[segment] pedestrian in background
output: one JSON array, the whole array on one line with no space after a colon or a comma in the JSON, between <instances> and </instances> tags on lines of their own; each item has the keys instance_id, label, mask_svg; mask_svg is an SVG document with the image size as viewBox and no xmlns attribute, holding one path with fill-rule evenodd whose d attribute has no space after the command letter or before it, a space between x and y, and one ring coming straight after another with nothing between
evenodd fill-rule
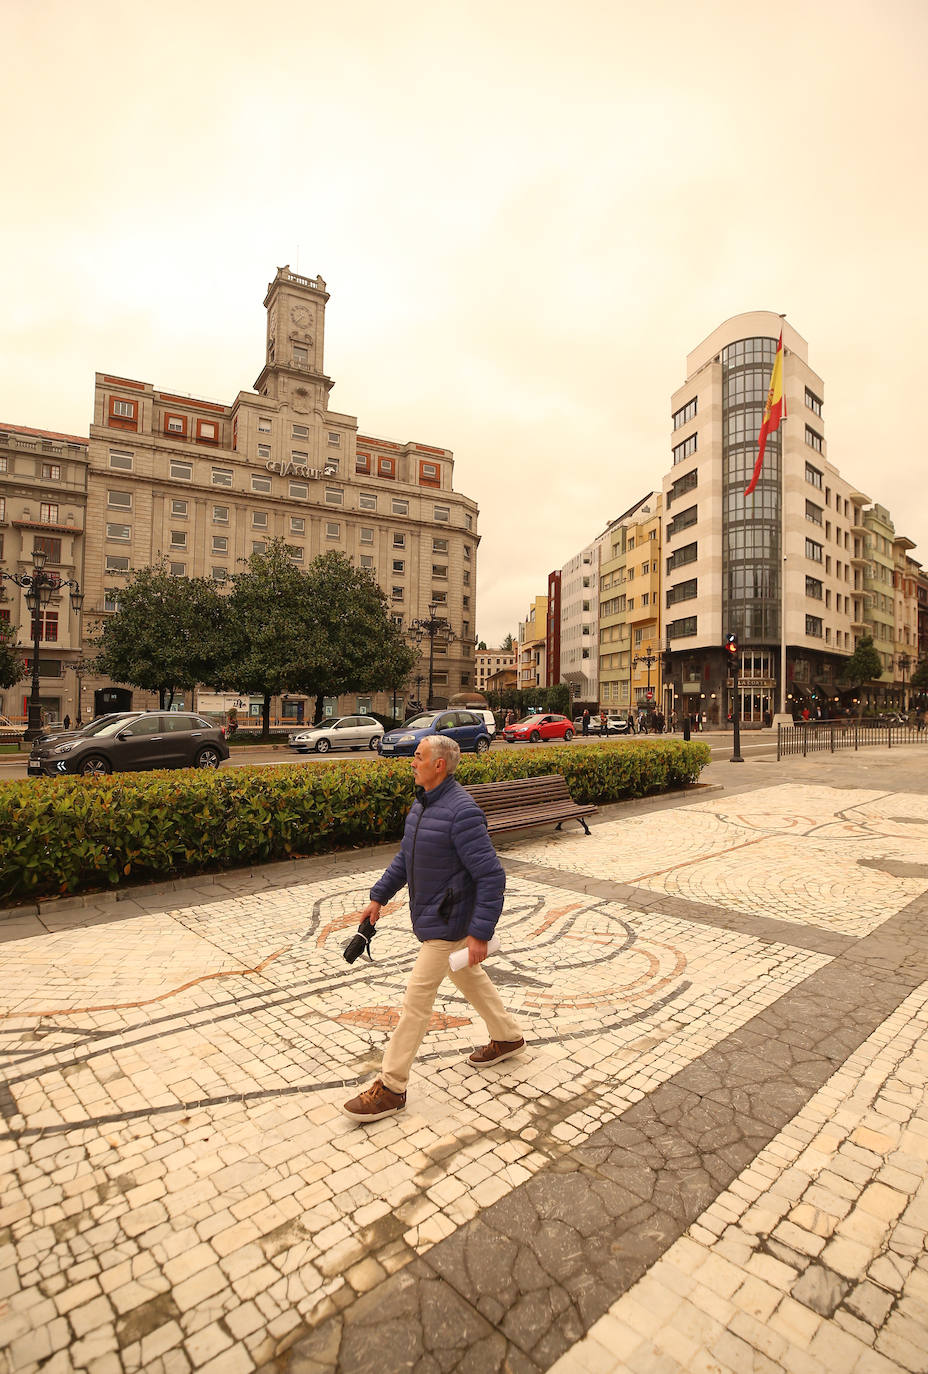
<instances>
[{"instance_id":1,"label":"pedestrian in background","mask_svg":"<svg viewBox=\"0 0 928 1374\"><path fill-rule=\"evenodd\" d=\"M65 714L63 721L63 726L66 731L70 729L70 725L71 723L69 714Z\"/></svg>"},{"instance_id":2,"label":"pedestrian in background","mask_svg":"<svg viewBox=\"0 0 928 1374\"><path fill-rule=\"evenodd\" d=\"M344 1105L343 1112L358 1123L372 1122L404 1110L409 1071L429 1024L435 998L442 980L448 976L487 1024L489 1043L474 1050L465 1063L476 1068L491 1066L521 1052L525 1043L517 1023L506 1011L494 985L480 966L502 910L506 875L489 838L485 814L453 776L461 757L457 742L443 736L428 736L418 744L412 761L417 797L407 817L400 851L371 890L369 903L361 915L375 926L384 905L406 884L414 933L422 944L409 978L398 1023L385 1049L380 1076L372 1086ZM470 960L462 970L451 972L448 955L466 947Z\"/></svg>"},{"instance_id":3,"label":"pedestrian in background","mask_svg":"<svg viewBox=\"0 0 928 1374\"><path fill-rule=\"evenodd\" d=\"M582 716L582 733L585 737L589 734L590 716L590 711L585 707Z\"/></svg>"}]
</instances>

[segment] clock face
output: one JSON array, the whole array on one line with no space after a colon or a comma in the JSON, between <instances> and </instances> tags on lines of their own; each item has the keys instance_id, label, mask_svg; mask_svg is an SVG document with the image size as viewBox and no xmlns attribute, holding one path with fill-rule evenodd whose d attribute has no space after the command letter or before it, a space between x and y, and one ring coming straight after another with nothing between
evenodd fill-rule
<instances>
[{"instance_id":1,"label":"clock face","mask_svg":"<svg viewBox=\"0 0 928 1374\"><path fill-rule=\"evenodd\" d=\"M311 312L305 306L297 305L292 308L290 313L292 322L299 327L303 328L309 324L312 319Z\"/></svg>"}]
</instances>

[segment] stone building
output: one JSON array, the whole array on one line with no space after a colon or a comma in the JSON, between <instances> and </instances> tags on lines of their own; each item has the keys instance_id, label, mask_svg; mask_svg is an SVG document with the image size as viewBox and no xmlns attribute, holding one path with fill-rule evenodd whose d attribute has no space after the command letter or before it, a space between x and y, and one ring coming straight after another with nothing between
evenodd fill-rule
<instances>
[{"instance_id":1,"label":"stone building","mask_svg":"<svg viewBox=\"0 0 928 1374\"><path fill-rule=\"evenodd\" d=\"M298 567L329 549L342 551L359 567L370 569L387 594L394 620L405 628L431 613L447 619L456 637L446 644L436 640L433 683L435 705L474 685L474 628L476 623L477 505L453 487L453 455L449 450L415 442L397 442L360 432L356 417L329 407L333 381L326 373L324 355L325 310L330 298L323 279L300 276L284 266L267 289L265 358L253 389L240 391L229 403L217 403L111 373L96 374L93 420L89 431L84 562L85 624L113 613L125 573L165 558L173 575L226 577L275 536L285 540ZM393 710L393 695L351 695L325 702L327 714ZM297 695L273 702L271 716L287 723L307 719L313 704ZM427 678L427 640L422 660L395 702L399 716ZM146 693L133 692L133 705L149 704ZM257 697L246 704L252 715L259 713Z\"/></svg>"},{"instance_id":2,"label":"stone building","mask_svg":"<svg viewBox=\"0 0 928 1374\"><path fill-rule=\"evenodd\" d=\"M64 580L82 580L88 482L88 440L83 437L3 423L0 427L0 569L7 574L27 574L33 566L33 550L41 550L46 556L45 572ZM19 628L18 642L24 646L28 677L0 694L0 714L16 719L26 716L31 689L31 668L35 627L39 630L39 689L42 708L48 721L60 721L67 712L75 718L81 656L81 617L71 607L67 588L53 594L47 606L39 610L37 627L26 605L25 591L7 579L0 581L0 619Z\"/></svg>"}]
</instances>

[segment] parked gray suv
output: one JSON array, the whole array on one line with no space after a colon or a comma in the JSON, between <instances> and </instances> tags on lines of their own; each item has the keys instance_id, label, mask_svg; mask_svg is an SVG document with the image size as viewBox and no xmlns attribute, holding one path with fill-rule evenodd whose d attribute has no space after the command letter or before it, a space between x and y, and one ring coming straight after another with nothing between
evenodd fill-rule
<instances>
[{"instance_id":1,"label":"parked gray suv","mask_svg":"<svg viewBox=\"0 0 928 1374\"><path fill-rule=\"evenodd\" d=\"M120 714L99 719L79 731L34 740L27 767L29 775L58 776L68 774L99 776L116 771L144 771L161 768L192 767L216 769L229 755L229 748L219 727L191 713L152 711Z\"/></svg>"}]
</instances>

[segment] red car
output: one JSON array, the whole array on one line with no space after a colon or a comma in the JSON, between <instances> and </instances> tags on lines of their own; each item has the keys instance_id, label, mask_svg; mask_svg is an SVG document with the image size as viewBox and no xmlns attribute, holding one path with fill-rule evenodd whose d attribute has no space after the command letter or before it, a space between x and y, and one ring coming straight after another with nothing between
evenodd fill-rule
<instances>
[{"instance_id":1,"label":"red car","mask_svg":"<svg viewBox=\"0 0 928 1374\"><path fill-rule=\"evenodd\" d=\"M511 742L527 740L534 743L544 740L557 739L571 740L575 733L571 720L563 715L553 714L536 714L525 718L506 727L503 732L504 739Z\"/></svg>"}]
</instances>

